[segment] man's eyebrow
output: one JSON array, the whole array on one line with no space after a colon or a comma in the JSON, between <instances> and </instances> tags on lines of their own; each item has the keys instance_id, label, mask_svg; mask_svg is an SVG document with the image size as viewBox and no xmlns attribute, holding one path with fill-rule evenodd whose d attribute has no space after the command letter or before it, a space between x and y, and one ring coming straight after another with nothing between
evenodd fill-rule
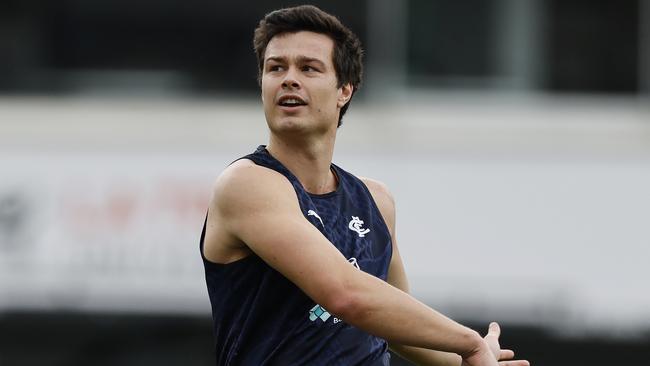
<instances>
[{"instance_id":1,"label":"man's eyebrow","mask_svg":"<svg viewBox=\"0 0 650 366\"><path fill-rule=\"evenodd\" d=\"M314 62L319 64L323 66L325 66L325 63L319 59L317 58L310 57L304 56L299 56L298 59L299 62L303 63L307 63Z\"/></svg>"},{"instance_id":2,"label":"man's eyebrow","mask_svg":"<svg viewBox=\"0 0 650 366\"><path fill-rule=\"evenodd\" d=\"M296 60L300 63L308 63L312 62L317 63L324 67L325 63L319 59L317 58L305 56L298 56ZM270 62L270 61L282 63L286 63L287 62L287 58L286 57L278 56L271 56L267 58L266 58L265 62Z\"/></svg>"},{"instance_id":3,"label":"man's eyebrow","mask_svg":"<svg viewBox=\"0 0 650 366\"><path fill-rule=\"evenodd\" d=\"M272 56L265 59L266 62L272 61L279 62L285 62L287 58L283 57L276 56Z\"/></svg>"}]
</instances>

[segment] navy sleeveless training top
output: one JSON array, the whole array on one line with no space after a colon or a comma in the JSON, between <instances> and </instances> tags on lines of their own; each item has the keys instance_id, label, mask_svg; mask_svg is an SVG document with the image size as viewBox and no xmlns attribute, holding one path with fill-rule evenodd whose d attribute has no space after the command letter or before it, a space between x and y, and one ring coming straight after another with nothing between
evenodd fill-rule
<instances>
[{"instance_id":1,"label":"navy sleeveless training top","mask_svg":"<svg viewBox=\"0 0 650 366\"><path fill-rule=\"evenodd\" d=\"M385 340L371 335L342 321L312 300L300 289L254 254L228 264L218 264L210 261L203 255L204 225L200 243L213 319L217 365L347 365L388 365L390 357ZM264 146L260 146L255 152L242 158L283 174L294 187L303 214L354 266L385 281L392 253L390 234L378 208L364 183L356 177L333 164L332 168L338 179L338 186L335 191L320 195L308 193L294 175L268 152Z\"/></svg>"}]
</instances>

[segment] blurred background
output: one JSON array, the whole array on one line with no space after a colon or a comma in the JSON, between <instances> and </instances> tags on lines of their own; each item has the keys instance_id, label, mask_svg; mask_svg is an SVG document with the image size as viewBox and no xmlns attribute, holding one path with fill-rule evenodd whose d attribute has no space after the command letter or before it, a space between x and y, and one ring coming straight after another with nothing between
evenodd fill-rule
<instances>
[{"instance_id":1,"label":"blurred background","mask_svg":"<svg viewBox=\"0 0 650 366\"><path fill-rule=\"evenodd\" d=\"M312 1L337 16L361 37L366 50L365 84L355 98L339 132L335 162L353 172L385 181L397 199L399 243L414 295L431 306L485 334L489 320L502 323L502 344L537 365L646 365L650 354L650 99L650 1L522 0L468 1L436 0ZM198 0L85 1L3 0L0 4L0 365L214 365L210 312L198 244L212 182L227 164L266 142L267 135L256 78L257 70L251 43L254 26L268 11L300 2L274 1L221 2ZM396 357L394 365L408 365Z\"/></svg>"}]
</instances>

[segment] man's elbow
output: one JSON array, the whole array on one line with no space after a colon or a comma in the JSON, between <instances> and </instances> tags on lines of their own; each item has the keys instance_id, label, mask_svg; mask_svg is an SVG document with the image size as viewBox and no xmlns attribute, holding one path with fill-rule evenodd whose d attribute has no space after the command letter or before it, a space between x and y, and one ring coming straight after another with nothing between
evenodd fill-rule
<instances>
[{"instance_id":1,"label":"man's elbow","mask_svg":"<svg viewBox=\"0 0 650 366\"><path fill-rule=\"evenodd\" d=\"M352 319L354 323L362 319L363 314L367 314L367 304L363 301L361 296L359 296L353 292L345 291L341 293L335 294L328 299L326 309L348 323Z\"/></svg>"},{"instance_id":2,"label":"man's elbow","mask_svg":"<svg viewBox=\"0 0 650 366\"><path fill-rule=\"evenodd\" d=\"M324 285L319 286L319 288L326 291L320 293L325 296L323 296L321 305L341 319L349 323L356 323L363 320L366 315L372 313L372 295L370 292L371 287L368 282L372 277L350 266L351 271L346 268L339 273L340 277L333 280L331 279Z\"/></svg>"}]
</instances>

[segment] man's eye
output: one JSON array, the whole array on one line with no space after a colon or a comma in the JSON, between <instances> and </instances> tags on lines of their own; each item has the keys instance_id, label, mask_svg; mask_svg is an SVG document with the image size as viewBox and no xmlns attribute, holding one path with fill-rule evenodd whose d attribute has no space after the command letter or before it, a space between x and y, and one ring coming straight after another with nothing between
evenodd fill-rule
<instances>
[{"instance_id":1,"label":"man's eye","mask_svg":"<svg viewBox=\"0 0 650 366\"><path fill-rule=\"evenodd\" d=\"M308 72L314 71L318 71L317 69L311 66L303 66L303 71Z\"/></svg>"},{"instance_id":2,"label":"man's eye","mask_svg":"<svg viewBox=\"0 0 650 366\"><path fill-rule=\"evenodd\" d=\"M268 70L272 72L281 70L281 66L279 65L273 65L268 68Z\"/></svg>"}]
</instances>

